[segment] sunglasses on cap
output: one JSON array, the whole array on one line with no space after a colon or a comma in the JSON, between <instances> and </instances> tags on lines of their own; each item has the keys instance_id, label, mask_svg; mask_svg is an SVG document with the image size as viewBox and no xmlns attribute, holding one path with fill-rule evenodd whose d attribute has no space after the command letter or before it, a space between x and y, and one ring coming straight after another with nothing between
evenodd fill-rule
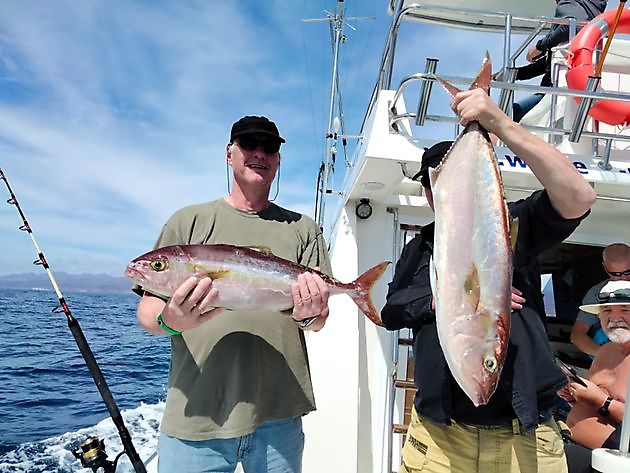
<instances>
[{"instance_id":1,"label":"sunglasses on cap","mask_svg":"<svg viewBox=\"0 0 630 473\"><path fill-rule=\"evenodd\" d=\"M281 145L280 141L256 135L243 135L237 137L235 140L239 146L241 148L246 151L255 151L261 145L265 153L270 154L278 153Z\"/></svg>"},{"instance_id":2,"label":"sunglasses on cap","mask_svg":"<svg viewBox=\"0 0 630 473\"><path fill-rule=\"evenodd\" d=\"M603 291L598 294L598 300L601 302L622 302L627 301L630 305L630 288L621 288L611 291Z\"/></svg>"},{"instance_id":3,"label":"sunglasses on cap","mask_svg":"<svg viewBox=\"0 0 630 473\"><path fill-rule=\"evenodd\" d=\"M610 275L614 277L629 276L630 276L630 268L627 269L623 271L610 271L606 270L606 272Z\"/></svg>"}]
</instances>

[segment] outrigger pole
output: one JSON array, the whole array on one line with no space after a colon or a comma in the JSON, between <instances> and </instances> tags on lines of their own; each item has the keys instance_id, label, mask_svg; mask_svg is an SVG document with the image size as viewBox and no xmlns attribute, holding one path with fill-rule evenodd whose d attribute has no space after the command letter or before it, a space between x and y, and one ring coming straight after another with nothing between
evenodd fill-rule
<instances>
[{"instance_id":1,"label":"outrigger pole","mask_svg":"<svg viewBox=\"0 0 630 473\"><path fill-rule=\"evenodd\" d=\"M18 229L28 232L37 252L38 258L33 264L40 265L45 269L59 301L59 306L53 309L53 312L63 311L66 316L68 325L96 385L113 421L117 428L124 450L133 466L136 473L146 473L146 469L134 447L133 442L111 392L89 345L78 322L73 316L42 252L33 234L32 230L4 173L0 167L0 177L4 182L11 197L6 202L15 206L23 221L23 225ZM99 451L99 442L90 442L87 449L82 445L84 451L81 459L83 464L86 456L88 463L92 460L92 452L95 456L104 455L104 451ZM115 471L116 462L107 462L106 471ZM104 457L98 457L105 462Z\"/></svg>"},{"instance_id":2,"label":"outrigger pole","mask_svg":"<svg viewBox=\"0 0 630 473\"><path fill-rule=\"evenodd\" d=\"M327 18L321 19L304 19L305 22L329 21L330 25L333 55L328 114L326 138L326 153L319 170L315 209L315 219L319 226L323 228L325 216L325 202L328 194L335 192L329 186L330 178L334 171L337 150L336 143L339 137L343 138L344 146L347 135L338 135L339 124L343 127L343 113L341 109L341 99L339 89L338 64L339 60L340 45L346 41L343 29L344 24L355 30L345 20L362 20L373 19L373 17L345 17L345 5L344 0L337 0L335 13L327 12ZM341 120L334 118L335 104L335 99L339 99L338 109L341 114Z\"/></svg>"}]
</instances>

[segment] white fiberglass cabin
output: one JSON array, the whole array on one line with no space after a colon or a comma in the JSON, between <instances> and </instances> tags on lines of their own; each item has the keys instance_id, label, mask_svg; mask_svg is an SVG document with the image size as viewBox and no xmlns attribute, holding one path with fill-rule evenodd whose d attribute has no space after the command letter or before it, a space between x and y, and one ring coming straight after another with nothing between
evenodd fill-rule
<instances>
[{"instance_id":1,"label":"white fiberglass cabin","mask_svg":"<svg viewBox=\"0 0 630 473\"><path fill-rule=\"evenodd\" d=\"M367 109L351 163L344 169L336 169L336 176L346 173L342 183L331 185L328 180L335 160L325 156L318 217L330 245L334 276L343 281L351 281L368 268L386 259L395 263L405 241L434 218L418 183L408 178L418 171L424 147L457 136L459 130L443 89L432 86L435 73L466 89L476 73L486 49L493 50L493 71L525 63L522 52L550 26L556 2L549 0L508 1L504 0L477 1L473 0L419 2L393 0L384 3L392 16L392 25L387 36L377 83ZM305 417L306 449L304 459L304 472L389 473L398 469L405 422L404 412L410 408L414 389L410 389L408 333L391 333L370 323L346 296L331 299L331 316L324 331L308 335L309 354L318 410ZM531 83L493 82L492 96L508 111L513 98L544 91L547 97L520 122L561 149L599 195L590 215L567 241L541 258L550 340L554 351L570 363L586 369L589 362L569 341L569 332L585 290L606 277L601 265L601 249L612 242L630 242L630 137L623 126L612 126L588 119L582 131L574 128L577 106L572 96L580 96L580 91L566 88L564 77L567 68L562 46L558 48L553 73L556 87L543 89ZM630 108L630 63L628 43L621 34L612 47L603 70L603 89L591 94L595 98L614 97ZM541 186L523 161L500 145L495 149L500 163L507 200L518 200ZM471 67L454 75L443 72L448 66L439 56L449 52L449 35L464 30L477 33L475 44L457 53L478 58ZM395 51L413 51L418 68L417 74L397 76L396 67L400 60ZM414 27L442 34L443 42L427 41L406 45L402 27L408 35L417 40ZM380 311L393 270L393 264L374 289L373 300ZM328 148L334 151L338 136L332 132Z\"/></svg>"}]
</instances>

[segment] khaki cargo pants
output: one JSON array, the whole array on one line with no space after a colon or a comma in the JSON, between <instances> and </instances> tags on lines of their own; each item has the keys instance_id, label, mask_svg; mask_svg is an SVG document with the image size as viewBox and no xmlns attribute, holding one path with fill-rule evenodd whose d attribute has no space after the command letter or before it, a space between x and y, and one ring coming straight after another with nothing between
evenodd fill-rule
<instances>
[{"instance_id":1,"label":"khaki cargo pants","mask_svg":"<svg viewBox=\"0 0 630 473\"><path fill-rule=\"evenodd\" d=\"M437 425L418 416L413 408L410 427L402 451L402 463L399 473L431 472L436 473L568 473L562 438L554 419L541 424L533 431L525 433L519 431L517 421L514 428L481 428L455 423L448 426Z\"/></svg>"}]
</instances>

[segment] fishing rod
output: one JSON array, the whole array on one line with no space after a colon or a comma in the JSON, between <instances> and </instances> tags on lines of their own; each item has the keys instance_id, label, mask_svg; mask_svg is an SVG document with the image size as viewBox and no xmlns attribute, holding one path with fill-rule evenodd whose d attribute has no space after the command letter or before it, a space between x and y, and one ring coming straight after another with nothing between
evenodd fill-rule
<instances>
[{"instance_id":1,"label":"fishing rod","mask_svg":"<svg viewBox=\"0 0 630 473\"><path fill-rule=\"evenodd\" d=\"M36 249L38 258L33 264L40 265L45 269L59 301L59 305L51 311L57 313L61 311L66 315L68 325L102 398L117 429L123 446L124 451L117 455L114 461L108 461L104 446L104 442L95 437L91 437L81 444L80 448L72 452L75 457L79 459L84 467L91 468L95 473L100 467L107 473L115 472L118 459L125 452L137 473L146 473L146 469L134 446L121 414L97 362L78 322L73 316L55 279L44 255L35 238L30 225L4 173L0 167L0 177L4 182L11 196L7 203L15 206L23 222L19 229L28 233Z\"/></svg>"}]
</instances>

